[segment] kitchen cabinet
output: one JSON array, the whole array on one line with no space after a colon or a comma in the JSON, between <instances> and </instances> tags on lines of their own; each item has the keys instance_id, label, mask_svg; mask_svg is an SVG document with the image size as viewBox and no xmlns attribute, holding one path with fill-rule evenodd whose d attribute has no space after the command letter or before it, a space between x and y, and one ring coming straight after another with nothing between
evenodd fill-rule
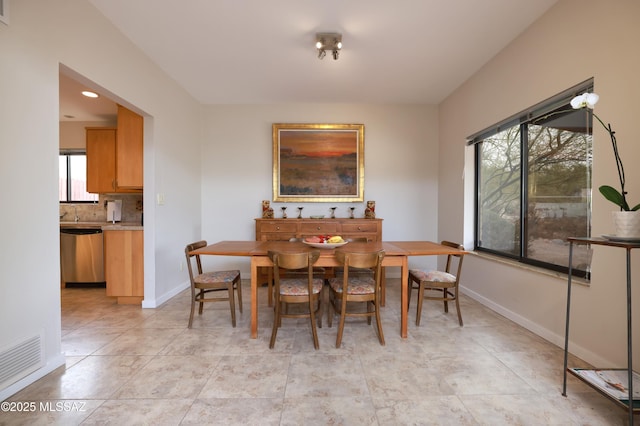
<instances>
[{"instance_id":1,"label":"kitchen cabinet","mask_svg":"<svg viewBox=\"0 0 640 426\"><path fill-rule=\"evenodd\" d=\"M124 107L118 105L118 123L117 128L100 128L92 127L86 128L87 180L87 192L94 193L140 193L143 188L143 117Z\"/></svg>"},{"instance_id":2,"label":"kitchen cabinet","mask_svg":"<svg viewBox=\"0 0 640 426\"><path fill-rule=\"evenodd\" d=\"M116 145L116 128L86 128L87 185L87 192L92 193L107 193L116 191L116 159L115 155Z\"/></svg>"},{"instance_id":3,"label":"kitchen cabinet","mask_svg":"<svg viewBox=\"0 0 640 426\"><path fill-rule=\"evenodd\" d=\"M104 230L104 264L107 296L116 297L118 304L141 304L144 294L144 273L143 230Z\"/></svg>"},{"instance_id":4,"label":"kitchen cabinet","mask_svg":"<svg viewBox=\"0 0 640 426\"><path fill-rule=\"evenodd\" d=\"M143 117L128 109L118 104L117 128L116 165L117 188L126 189L143 189Z\"/></svg>"}]
</instances>

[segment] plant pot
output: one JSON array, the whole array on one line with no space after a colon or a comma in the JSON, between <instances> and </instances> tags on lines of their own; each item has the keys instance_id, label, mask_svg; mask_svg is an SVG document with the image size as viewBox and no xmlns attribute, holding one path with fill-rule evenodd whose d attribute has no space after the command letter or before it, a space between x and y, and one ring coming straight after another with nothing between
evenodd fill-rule
<instances>
[{"instance_id":1,"label":"plant pot","mask_svg":"<svg viewBox=\"0 0 640 426\"><path fill-rule=\"evenodd\" d=\"M626 238L640 238L640 211L614 211L612 215L615 231L615 236Z\"/></svg>"}]
</instances>

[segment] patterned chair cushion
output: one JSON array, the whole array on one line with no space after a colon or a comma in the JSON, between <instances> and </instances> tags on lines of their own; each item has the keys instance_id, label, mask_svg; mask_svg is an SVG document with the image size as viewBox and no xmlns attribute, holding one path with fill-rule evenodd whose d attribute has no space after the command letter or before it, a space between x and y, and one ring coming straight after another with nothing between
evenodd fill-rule
<instances>
[{"instance_id":1,"label":"patterned chair cushion","mask_svg":"<svg viewBox=\"0 0 640 426\"><path fill-rule=\"evenodd\" d=\"M420 281L440 282L449 283L456 283L456 276L452 274L442 271L435 270L431 271L427 271L416 269L410 269L409 274L414 276Z\"/></svg>"},{"instance_id":2,"label":"patterned chair cushion","mask_svg":"<svg viewBox=\"0 0 640 426\"><path fill-rule=\"evenodd\" d=\"M372 277L368 276L350 276L347 288L348 295L349 294L357 295L372 294L375 292L375 281ZM329 280L330 287L338 293L342 293L343 282L343 278L333 278Z\"/></svg>"},{"instance_id":3,"label":"patterned chair cushion","mask_svg":"<svg viewBox=\"0 0 640 426\"><path fill-rule=\"evenodd\" d=\"M295 296L297 295L302 296L308 295L308 281L307 277L301 278L280 279L280 295ZM312 285L312 290L314 294L320 293L323 287L324 282L323 279L315 278L314 277Z\"/></svg>"},{"instance_id":4,"label":"patterned chair cushion","mask_svg":"<svg viewBox=\"0 0 640 426\"><path fill-rule=\"evenodd\" d=\"M233 282L240 274L240 270L228 270L226 271L221 271L209 272L198 275L194 278L195 284L203 284L224 283Z\"/></svg>"}]
</instances>

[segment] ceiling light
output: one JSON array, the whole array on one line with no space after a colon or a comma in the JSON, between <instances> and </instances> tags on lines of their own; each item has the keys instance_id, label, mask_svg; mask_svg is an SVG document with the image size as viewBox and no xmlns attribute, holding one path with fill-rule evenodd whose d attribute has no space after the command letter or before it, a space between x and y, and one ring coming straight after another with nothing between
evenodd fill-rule
<instances>
[{"instance_id":1,"label":"ceiling light","mask_svg":"<svg viewBox=\"0 0 640 426\"><path fill-rule=\"evenodd\" d=\"M332 56L334 60L338 59L340 50L342 49L342 35L338 33L316 33L316 42L315 46L318 51L318 58L323 59L326 55L326 51L328 50L332 52Z\"/></svg>"},{"instance_id":2,"label":"ceiling light","mask_svg":"<svg viewBox=\"0 0 640 426\"><path fill-rule=\"evenodd\" d=\"M87 97L93 98L97 98L100 96L96 93L91 91L82 91L82 94Z\"/></svg>"}]
</instances>

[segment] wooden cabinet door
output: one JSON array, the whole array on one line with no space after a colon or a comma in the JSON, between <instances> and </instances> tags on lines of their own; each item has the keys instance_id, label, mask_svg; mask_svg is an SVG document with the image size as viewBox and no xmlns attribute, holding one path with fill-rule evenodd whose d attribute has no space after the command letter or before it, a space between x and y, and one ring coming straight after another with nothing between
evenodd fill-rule
<instances>
[{"instance_id":1,"label":"wooden cabinet door","mask_svg":"<svg viewBox=\"0 0 640 426\"><path fill-rule=\"evenodd\" d=\"M86 135L87 180L87 192L92 193L102 193L115 192L115 183L116 179L115 172L116 128L86 128Z\"/></svg>"},{"instance_id":2,"label":"wooden cabinet door","mask_svg":"<svg viewBox=\"0 0 640 426\"><path fill-rule=\"evenodd\" d=\"M116 148L116 165L117 187L125 189L143 189L143 117L128 109L118 104L118 128Z\"/></svg>"},{"instance_id":3,"label":"wooden cabinet door","mask_svg":"<svg viewBox=\"0 0 640 426\"><path fill-rule=\"evenodd\" d=\"M306 221L300 222L300 237L303 238L311 236L322 235L336 235L340 233L340 223L335 221L329 220L315 220L311 221Z\"/></svg>"},{"instance_id":4,"label":"wooden cabinet door","mask_svg":"<svg viewBox=\"0 0 640 426\"><path fill-rule=\"evenodd\" d=\"M139 230L128 231L124 230L116 230L112 231L104 231L104 246L106 290L107 296L119 297L118 302L123 303L140 302L144 293L143 231Z\"/></svg>"},{"instance_id":5,"label":"wooden cabinet door","mask_svg":"<svg viewBox=\"0 0 640 426\"><path fill-rule=\"evenodd\" d=\"M372 219L364 219L360 220L356 219L351 222L344 222L342 225L342 237L346 239L351 238L367 238L368 241L377 241L381 240L381 235L380 222Z\"/></svg>"},{"instance_id":6,"label":"wooden cabinet door","mask_svg":"<svg viewBox=\"0 0 640 426\"><path fill-rule=\"evenodd\" d=\"M298 230L298 223L292 220L287 222L282 220L263 220L257 221L256 234L257 240L266 241L286 241L297 236Z\"/></svg>"}]
</instances>

